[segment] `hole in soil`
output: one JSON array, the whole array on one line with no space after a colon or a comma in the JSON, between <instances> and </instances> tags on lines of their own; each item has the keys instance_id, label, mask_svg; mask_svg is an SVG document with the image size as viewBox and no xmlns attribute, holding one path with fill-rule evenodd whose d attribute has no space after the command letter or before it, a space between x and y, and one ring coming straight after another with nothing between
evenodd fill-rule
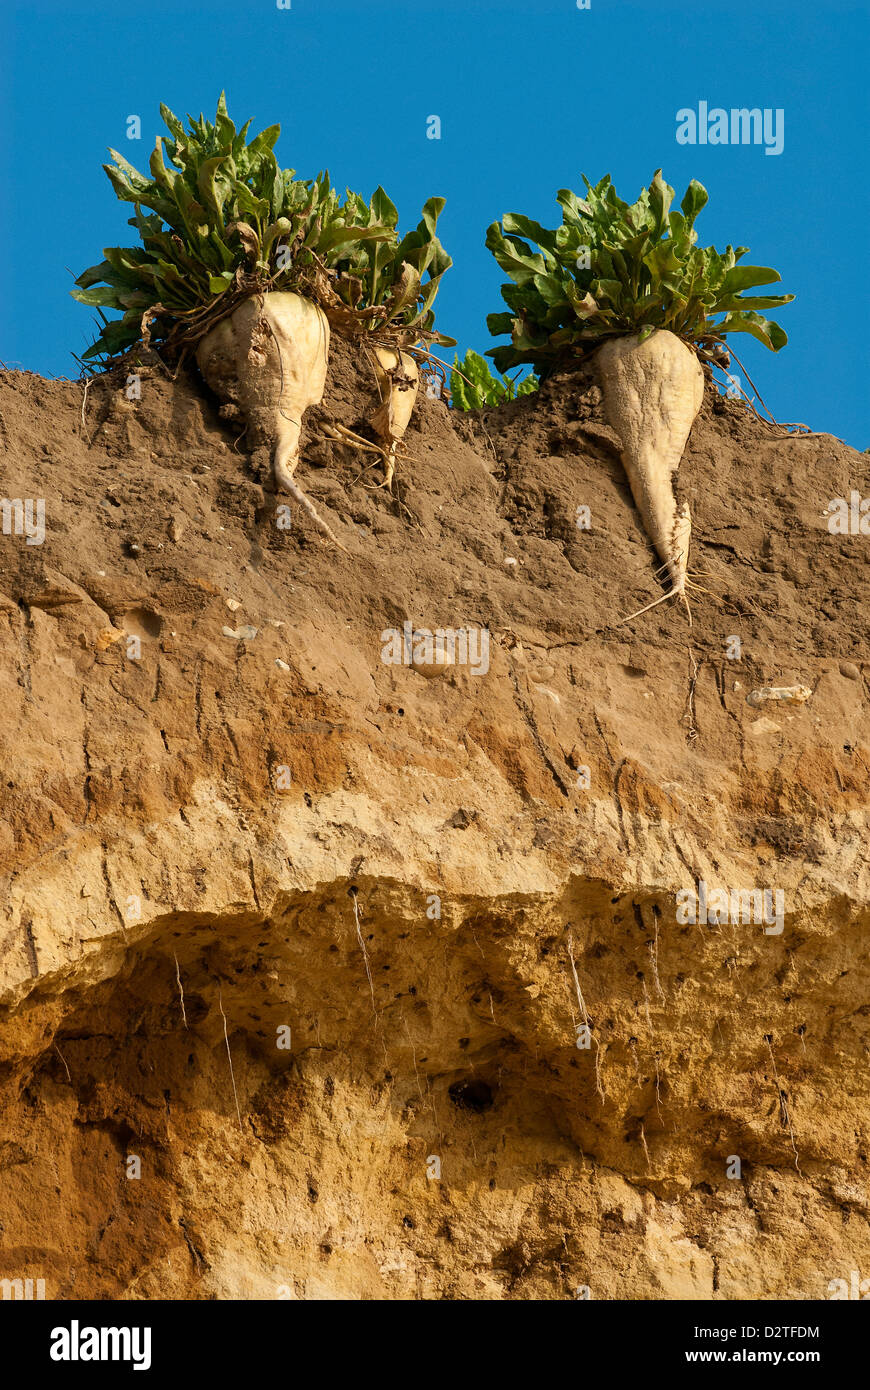
<instances>
[{"instance_id":1,"label":"hole in soil","mask_svg":"<svg viewBox=\"0 0 870 1390\"><path fill-rule=\"evenodd\" d=\"M134 608L125 612L120 624L129 635L138 637L142 640L155 639L160 636L162 628L162 620L159 615L146 608Z\"/></svg>"},{"instance_id":2,"label":"hole in soil","mask_svg":"<svg viewBox=\"0 0 870 1390\"><path fill-rule=\"evenodd\" d=\"M457 1081L449 1087L449 1095L452 1102L459 1107L477 1113L481 1113L492 1107L494 1099L492 1089L487 1082L478 1079Z\"/></svg>"}]
</instances>

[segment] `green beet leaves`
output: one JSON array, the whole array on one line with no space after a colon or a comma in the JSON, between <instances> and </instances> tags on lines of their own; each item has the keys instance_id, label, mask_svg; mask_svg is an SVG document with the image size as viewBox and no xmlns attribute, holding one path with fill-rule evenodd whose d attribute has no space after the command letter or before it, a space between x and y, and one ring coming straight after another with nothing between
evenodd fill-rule
<instances>
[{"instance_id":1,"label":"green beet leaves","mask_svg":"<svg viewBox=\"0 0 870 1390\"><path fill-rule=\"evenodd\" d=\"M526 363L545 374L558 360L583 353L607 337L666 328L689 342L710 348L730 333L747 332L776 352L788 341L782 328L756 311L789 304L794 295L744 296L745 290L778 282L781 276L771 268L737 265L749 248L728 246L724 252L698 246L694 222L709 199L704 187L692 179L677 211L673 206L674 192L657 170L648 189L631 206L617 196L608 174L594 188L584 176L585 197L563 188L556 196L562 210L562 225L551 230L526 217L509 213L489 227L485 242L509 280L501 289L509 311L490 315L487 321L493 335L510 334L511 342L488 351L500 373Z\"/></svg>"}]
</instances>

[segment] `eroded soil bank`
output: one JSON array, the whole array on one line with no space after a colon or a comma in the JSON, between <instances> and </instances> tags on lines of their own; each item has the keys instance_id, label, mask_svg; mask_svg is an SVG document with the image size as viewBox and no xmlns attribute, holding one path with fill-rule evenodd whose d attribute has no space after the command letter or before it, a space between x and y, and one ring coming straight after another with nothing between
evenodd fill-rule
<instances>
[{"instance_id":1,"label":"eroded soil bank","mask_svg":"<svg viewBox=\"0 0 870 1390\"><path fill-rule=\"evenodd\" d=\"M7 498L45 499L45 541L0 535L0 872L0 1278L44 1279L48 1298L576 1298L827 1298L830 1280L870 1273L868 1086L868 538L828 531L827 502L869 492L868 459L829 437L780 441L737 405L708 394L678 476L693 513L694 625L672 604L620 628L615 620L657 596L654 568L590 374L562 375L518 403L462 419L423 397L414 416L396 504L357 456L318 437L326 419L364 431L374 385L337 342L323 406L309 413L299 478L352 555L325 545L303 515L280 528L264 453L249 458L196 381L145 374L139 401L104 383L81 388L13 372L0 376L0 431ZM406 624L487 632L486 660L432 678L381 659L386 634ZM782 892L783 926L678 921L676 893L698 884ZM807 703L746 703L754 689L805 684Z\"/></svg>"}]
</instances>

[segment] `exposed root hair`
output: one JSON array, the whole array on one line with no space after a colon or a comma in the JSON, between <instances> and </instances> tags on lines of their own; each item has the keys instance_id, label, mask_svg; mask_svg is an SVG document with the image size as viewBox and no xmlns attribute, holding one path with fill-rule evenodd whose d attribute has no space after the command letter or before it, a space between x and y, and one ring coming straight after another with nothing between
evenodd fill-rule
<instances>
[{"instance_id":1,"label":"exposed root hair","mask_svg":"<svg viewBox=\"0 0 870 1390\"><path fill-rule=\"evenodd\" d=\"M620 626L627 623L674 597L681 597L686 607L691 626L691 613L684 589L685 579L680 586L676 586L641 608L617 621L615 626Z\"/></svg>"},{"instance_id":2,"label":"exposed root hair","mask_svg":"<svg viewBox=\"0 0 870 1390\"><path fill-rule=\"evenodd\" d=\"M692 626L692 617L687 590L715 598L712 592L690 579L688 573L688 560L691 531L691 522L688 506L684 503L674 525L671 555L653 571L657 580L673 579L675 570L678 577L666 592L631 614L617 621L615 627L627 623L674 597L679 597L684 604L690 626Z\"/></svg>"},{"instance_id":3,"label":"exposed root hair","mask_svg":"<svg viewBox=\"0 0 870 1390\"><path fill-rule=\"evenodd\" d=\"M273 467L276 486L280 490L288 493L308 514L317 526L345 555L350 553L331 528L320 516L313 503L295 481L291 472L276 452Z\"/></svg>"}]
</instances>

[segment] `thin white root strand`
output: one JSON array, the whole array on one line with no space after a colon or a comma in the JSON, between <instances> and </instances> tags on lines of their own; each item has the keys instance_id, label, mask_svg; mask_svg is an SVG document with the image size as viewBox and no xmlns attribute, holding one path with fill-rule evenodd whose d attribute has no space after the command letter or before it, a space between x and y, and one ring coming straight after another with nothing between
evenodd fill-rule
<instances>
[{"instance_id":1,"label":"thin white root strand","mask_svg":"<svg viewBox=\"0 0 870 1390\"><path fill-rule=\"evenodd\" d=\"M339 550L346 554L350 554L347 548L337 536L327 522L322 519L311 501L296 483L291 479L282 481L281 486L298 504L302 506L317 526Z\"/></svg>"},{"instance_id":2,"label":"thin white root strand","mask_svg":"<svg viewBox=\"0 0 870 1390\"><path fill-rule=\"evenodd\" d=\"M244 1134L244 1129L242 1121L234 1075L227 1028L227 1021L222 1002L222 991L219 990L219 1005L221 1014L223 1021L225 1041L228 1057L231 1080L240 1131Z\"/></svg>"},{"instance_id":3,"label":"thin white root strand","mask_svg":"<svg viewBox=\"0 0 870 1390\"><path fill-rule=\"evenodd\" d=\"M673 597L681 598L686 608L690 626L693 626L691 611L686 590L690 590L694 593L707 595L712 598L717 597L712 591L696 583L687 576L685 576L681 585L673 588L637 611L617 621L615 626L619 626L629 622L658 605ZM661 566L662 571L667 566Z\"/></svg>"},{"instance_id":4,"label":"thin white root strand","mask_svg":"<svg viewBox=\"0 0 870 1390\"><path fill-rule=\"evenodd\" d=\"M367 979L369 984L374 1014L377 1014L373 987L373 983L366 946L361 931L360 918L357 893L354 889L352 893L356 931L357 936L363 957Z\"/></svg>"},{"instance_id":5,"label":"thin white root strand","mask_svg":"<svg viewBox=\"0 0 870 1390\"><path fill-rule=\"evenodd\" d=\"M371 453L376 454L383 464L384 472L384 478L381 483L377 484L375 488L386 487L391 490L392 479L395 471L394 453L395 449L395 442L388 451L382 446L362 438L343 425L336 424L332 426L324 426L323 430L327 437L340 442L346 442Z\"/></svg>"},{"instance_id":6,"label":"thin white root strand","mask_svg":"<svg viewBox=\"0 0 870 1390\"><path fill-rule=\"evenodd\" d=\"M675 587L629 615L618 620L615 626L619 626L629 622L654 608L672 597L682 597L688 611L688 604L683 585ZM689 616L691 624L691 614L689 609Z\"/></svg>"},{"instance_id":7,"label":"thin white root strand","mask_svg":"<svg viewBox=\"0 0 870 1390\"><path fill-rule=\"evenodd\" d=\"M698 590L699 586L692 584L687 577L688 558L691 532L691 519L688 504L684 502L677 511L667 558L663 562L655 571L656 577L666 576L675 580L671 589L635 612L619 620L615 625L622 625L647 612L672 597L680 597L685 605L690 627L692 624L691 610L685 590L687 586Z\"/></svg>"},{"instance_id":8,"label":"thin white root strand","mask_svg":"<svg viewBox=\"0 0 870 1390\"><path fill-rule=\"evenodd\" d=\"M606 1094L603 1085L601 1074L601 1048L596 1038L594 1040L596 1046L595 1067L595 1077L596 1091L602 1103L606 1102Z\"/></svg>"},{"instance_id":9,"label":"thin white root strand","mask_svg":"<svg viewBox=\"0 0 870 1390\"><path fill-rule=\"evenodd\" d=\"M279 458L276 453L273 468L276 488L289 494L308 514L317 526L345 555L350 553L333 531L326 521L321 518L313 503L295 481L292 471Z\"/></svg>"},{"instance_id":10,"label":"thin white root strand","mask_svg":"<svg viewBox=\"0 0 870 1390\"><path fill-rule=\"evenodd\" d=\"M588 1015L579 980L573 950L573 943L571 934L569 932L567 940L567 949L579 1007L585 1026L589 1025Z\"/></svg>"},{"instance_id":11,"label":"thin white root strand","mask_svg":"<svg viewBox=\"0 0 870 1390\"><path fill-rule=\"evenodd\" d=\"M376 455L381 459L384 469L384 479L378 484L377 488L385 487L392 491L392 482L395 472L399 441L394 439L388 448L363 438L341 424L336 423L330 426L323 426L323 432L329 438L339 442L346 442Z\"/></svg>"},{"instance_id":12,"label":"thin white root strand","mask_svg":"<svg viewBox=\"0 0 870 1390\"><path fill-rule=\"evenodd\" d=\"M331 425L326 424L322 426L323 433L330 439L337 442L349 442L366 451L375 453L386 462L387 456L385 449L381 446L358 435L345 426L339 423L335 423Z\"/></svg>"},{"instance_id":13,"label":"thin white root strand","mask_svg":"<svg viewBox=\"0 0 870 1390\"><path fill-rule=\"evenodd\" d=\"M183 989L177 955L174 954L174 959L176 970L176 978L179 991L181 1011L185 1029L188 1029L185 1006Z\"/></svg>"},{"instance_id":14,"label":"thin white root strand","mask_svg":"<svg viewBox=\"0 0 870 1390\"><path fill-rule=\"evenodd\" d=\"M90 439L88 438L85 421L87 399L88 393L91 383L91 379L87 378L84 383L83 397L81 408L81 414L82 436L85 440L87 447L90 448Z\"/></svg>"}]
</instances>

